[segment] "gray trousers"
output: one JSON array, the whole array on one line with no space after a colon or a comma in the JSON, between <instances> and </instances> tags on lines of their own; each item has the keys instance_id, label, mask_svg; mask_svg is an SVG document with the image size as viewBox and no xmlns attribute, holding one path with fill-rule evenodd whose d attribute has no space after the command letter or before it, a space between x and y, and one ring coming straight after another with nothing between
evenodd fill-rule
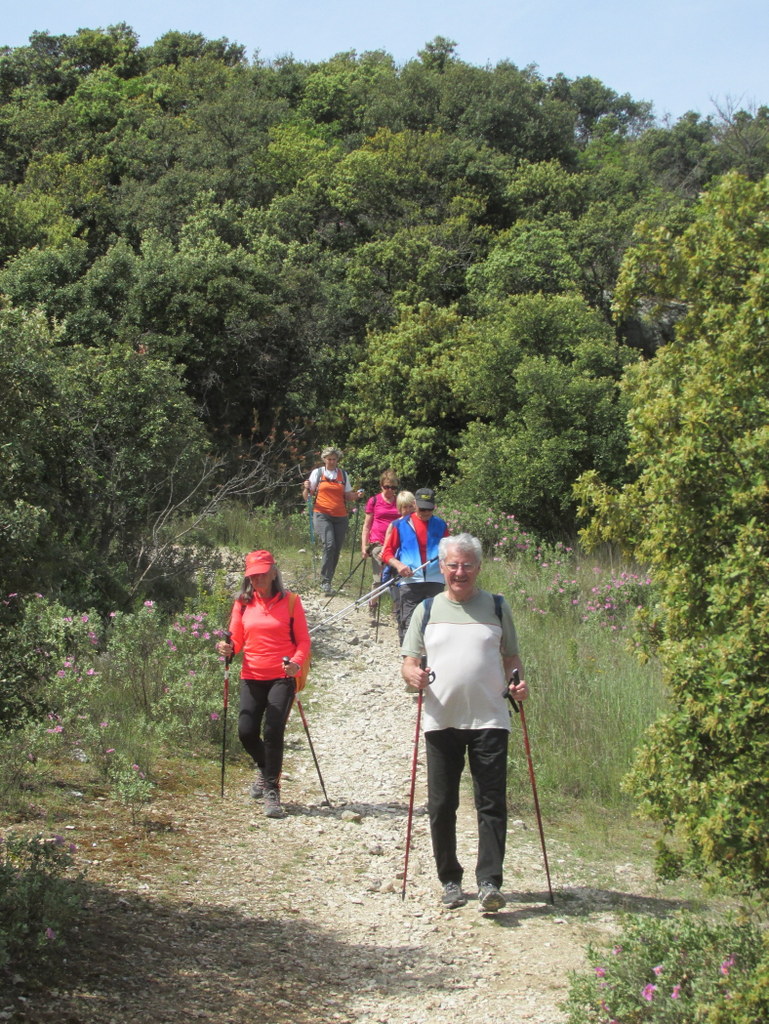
<instances>
[{"instance_id":1,"label":"gray trousers","mask_svg":"<svg viewBox=\"0 0 769 1024\"><path fill-rule=\"evenodd\" d=\"M320 573L321 585L330 586L337 566L347 532L349 520L347 516L341 517L330 516L316 511L313 516L314 531L322 546L322 561Z\"/></svg>"}]
</instances>

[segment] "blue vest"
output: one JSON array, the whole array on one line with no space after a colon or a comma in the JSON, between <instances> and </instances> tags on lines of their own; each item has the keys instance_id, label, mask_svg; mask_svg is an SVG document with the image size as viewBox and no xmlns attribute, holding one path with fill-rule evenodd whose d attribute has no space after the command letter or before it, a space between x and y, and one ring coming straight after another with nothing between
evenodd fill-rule
<instances>
[{"instance_id":1,"label":"blue vest","mask_svg":"<svg viewBox=\"0 0 769 1024\"><path fill-rule=\"evenodd\" d=\"M446 523L439 517L433 515L427 525L427 558L436 558L425 569L415 572L413 576L402 581L406 584L424 582L444 583L437 560L439 540L446 534ZM419 544L415 530L411 523L411 515L398 524L400 543L397 555L398 559L414 570L421 565L424 560L420 551Z\"/></svg>"}]
</instances>

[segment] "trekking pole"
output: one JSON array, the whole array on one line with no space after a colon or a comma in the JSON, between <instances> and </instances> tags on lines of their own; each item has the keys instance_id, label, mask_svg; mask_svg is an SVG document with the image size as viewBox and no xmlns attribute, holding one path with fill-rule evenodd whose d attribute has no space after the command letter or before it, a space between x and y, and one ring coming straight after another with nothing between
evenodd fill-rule
<instances>
[{"instance_id":1,"label":"trekking pole","mask_svg":"<svg viewBox=\"0 0 769 1024\"><path fill-rule=\"evenodd\" d=\"M313 499L311 494L308 494L306 502L308 514L309 526L309 532L311 548L311 553L313 569L313 579L317 579L316 556L316 539L314 527L313 512Z\"/></svg>"},{"instance_id":2,"label":"trekking pole","mask_svg":"<svg viewBox=\"0 0 769 1024\"><path fill-rule=\"evenodd\" d=\"M532 789L534 802L547 881L551 904L554 905L554 897L551 882L542 821L534 772L525 714L522 701L517 703L507 688L504 694L510 701L514 710L520 717L523 734L525 751L527 756L528 768ZM519 672L516 668L513 672L513 682L517 686L520 680Z\"/></svg>"},{"instance_id":3,"label":"trekking pole","mask_svg":"<svg viewBox=\"0 0 769 1024\"><path fill-rule=\"evenodd\" d=\"M358 492L358 498L354 512L352 538L351 547L350 566L352 566L357 542L357 530L359 517L361 492ZM350 573L351 576L355 570Z\"/></svg>"},{"instance_id":4,"label":"trekking pole","mask_svg":"<svg viewBox=\"0 0 769 1024\"><path fill-rule=\"evenodd\" d=\"M350 610L385 592L392 584L394 580L387 580L386 582L378 584L373 590L347 605L319 623L312 627L309 631L311 635L318 630L328 625L332 622L346 614ZM414 570L415 572L425 568L430 564L438 559L437 555L423 563Z\"/></svg>"},{"instance_id":5,"label":"trekking pole","mask_svg":"<svg viewBox=\"0 0 769 1024\"><path fill-rule=\"evenodd\" d=\"M420 688L418 692L416 726L413 750L410 787L410 791L403 875L401 898L405 900L408 867L411 838L416 776L423 696L423 689ZM426 656L422 656L420 666L424 671L427 661ZM430 683L434 680L435 674L431 672L429 678Z\"/></svg>"},{"instance_id":6,"label":"trekking pole","mask_svg":"<svg viewBox=\"0 0 769 1024\"><path fill-rule=\"evenodd\" d=\"M224 798L225 786L225 765L227 734L227 717L229 694L229 687L230 667L232 659L232 655L225 657L224 689L223 702L223 732L222 745L221 768L221 797ZM232 640L232 636L229 631L225 631L224 636L227 643L231 644Z\"/></svg>"},{"instance_id":7,"label":"trekking pole","mask_svg":"<svg viewBox=\"0 0 769 1024\"><path fill-rule=\"evenodd\" d=\"M311 737L307 720L302 703L296 695L296 703L303 725L305 731L312 756L324 796L324 800L321 805L331 807L331 803L328 797L324 782ZM290 661L289 657L284 657L283 660L284 668Z\"/></svg>"},{"instance_id":8,"label":"trekking pole","mask_svg":"<svg viewBox=\"0 0 769 1024\"><path fill-rule=\"evenodd\" d=\"M337 592L341 591L342 589L350 579L357 571L365 560L365 558L361 558L361 560L357 563L355 567L338 587ZM328 607L328 605L331 601L333 597L329 597L328 601L323 605L324 608Z\"/></svg>"}]
</instances>

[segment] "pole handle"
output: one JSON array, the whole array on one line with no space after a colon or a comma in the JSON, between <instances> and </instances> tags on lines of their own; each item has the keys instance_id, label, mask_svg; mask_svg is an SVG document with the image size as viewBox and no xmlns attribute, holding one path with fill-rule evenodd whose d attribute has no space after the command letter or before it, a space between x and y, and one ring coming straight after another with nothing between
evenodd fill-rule
<instances>
[{"instance_id":1,"label":"pole handle","mask_svg":"<svg viewBox=\"0 0 769 1024\"><path fill-rule=\"evenodd\" d=\"M510 693L508 688L506 688L504 694L504 695L510 702L515 713L519 715L520 710L517 702ZM518 669L514 669L512 674L511 681L517 686L520 681L520 677Z\"/></svg>"}]
</instances>

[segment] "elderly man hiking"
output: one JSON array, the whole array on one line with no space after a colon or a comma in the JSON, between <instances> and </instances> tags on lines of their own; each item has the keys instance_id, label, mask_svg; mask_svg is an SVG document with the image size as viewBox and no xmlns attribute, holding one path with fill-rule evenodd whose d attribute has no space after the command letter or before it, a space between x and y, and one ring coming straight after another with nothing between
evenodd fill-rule
<instances>
[{"instance_id":1,"label":"elderly man hiking","mask_svg":"<svg viewBox=\"0 0 769 1024\"><path fill-rule=\"evenodd\" d=\"M478 827L478 848L476 870L480 911L491 914L505 905L502 887L507 820L506 791L507 751L510 720L505 695L507 689L517 701L528 695L511 609L502 597L479 589L477 581L481 566L482 546L476 537L464 533L440 540L439 565L445 584L444 592L420 604L414 612L401 649L403 657L402 676L409 685L423 693L425 742L427 754L428 806L433 852L443 892L443 905L452 910L468 902L462 890L463 869L457 857L456 824L460 782L467 754L473 785ZM508 682L517 668L520 679L518 686Z\"/></svg>"}]
</instances>

